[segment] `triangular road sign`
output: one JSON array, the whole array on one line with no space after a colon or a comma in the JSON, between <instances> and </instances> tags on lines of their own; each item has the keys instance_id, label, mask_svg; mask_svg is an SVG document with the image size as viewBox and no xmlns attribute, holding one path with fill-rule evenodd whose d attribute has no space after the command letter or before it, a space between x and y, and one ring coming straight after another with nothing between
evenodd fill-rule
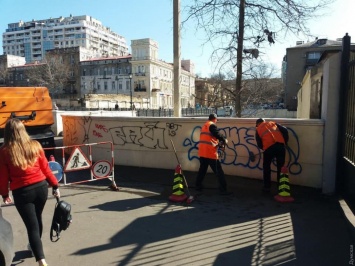
<instances>
[{"instance_id":1,"label":"triangular road sign","mask_svg":"<svg viewBox=\"0 0 355 266\"><path fill-rule=\"evenodd\" d=\"M90 160L87 159L85 155L79 147L76 147L73 151L70 157L67 162L65 167L65 171L73 171L78 170L87 169L91 167L91 163Z\"/></svg>"}]
</instances>

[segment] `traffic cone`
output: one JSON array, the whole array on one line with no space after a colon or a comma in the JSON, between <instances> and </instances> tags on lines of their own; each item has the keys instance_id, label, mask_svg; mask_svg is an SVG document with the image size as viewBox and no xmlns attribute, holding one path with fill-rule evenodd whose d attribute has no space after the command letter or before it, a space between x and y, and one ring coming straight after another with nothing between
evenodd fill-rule
<instances>
[{"instance_id":1,"label":"traffic cone","mask_svg":"<svg viewBox=\"0 0 355 266\"><path fill-rule=\"evenodd\" d=\"M278 190L278 195L275 195L274 198L276 201L281 202L293 202L294 200L294 199L291 195L291 191L289 183L288 170L286 166L283 166L281 170L280 181L279 179Z\"/></svg>"},{"instance_id":2,"label":"traffic cone","mask_svg":"<svg viewBox=\"0 0 355 266\"><path fill-rule=\"evenodd\" d=\"M169 196L169 200L175 202L182 202L186 200L188 198L184 191L184 183L183 179L182 170L180 164L175 168L174 180L173 187L173 191L172 195Z\"/></svg>"}]
</instances>

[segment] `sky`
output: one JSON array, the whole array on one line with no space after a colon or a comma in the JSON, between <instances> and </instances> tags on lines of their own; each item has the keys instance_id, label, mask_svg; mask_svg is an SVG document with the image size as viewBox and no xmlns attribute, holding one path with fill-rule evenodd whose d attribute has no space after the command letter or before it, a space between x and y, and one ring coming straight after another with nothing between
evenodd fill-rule
<instances>
[{"instance_id":1,"label":"sky","mask_svg":"<svg viewBox=\"0 0 355 266\"><path fill-rule=\"evenodd\" d=\"M130 40L146 38L151 38L159 43L159 59L169 62L173 62L173 0L104 0L100 1L94 0L53 0L49 1L39 0L0 0L1 15L0 20L1 45L2 43L2 33L6 30L8 23L13 23L21 20L26 21L70 16L88 15L102 22L102 24L126 39L130 51ZM353 37L351 42L355 42L355 17L352 13L355 9L355 0L336 0L324 11L325 15L310 21L307 25L314 36L335 40L342 37L347 33ZM195 26L191 20L181 31L181 59L191 59L195 64L195 73L203 77L208 77L214 73L215 66L211 63L210 56L213 50L210 45L205 45L204 33L196 30ZM261 52L263 60L274 65L277 70L276 76L280 72L282 61L287 48L295 46L297 41L314 41L303 38L305 37L289 36L276 36L276 43L272 46L267 45ZM184 4L193 1L189 0L181 0L181 7L182 13ZM0 54L3 54L2 44ZM183 13L181 19L185 18Z\"/></svg>"}]
</instances>

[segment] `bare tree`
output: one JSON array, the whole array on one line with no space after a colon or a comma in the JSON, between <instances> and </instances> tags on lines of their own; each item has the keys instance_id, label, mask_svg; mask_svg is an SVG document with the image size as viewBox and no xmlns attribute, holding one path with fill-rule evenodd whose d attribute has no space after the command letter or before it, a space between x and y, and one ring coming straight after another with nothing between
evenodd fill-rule
<instances>
[{"instance_id":1,"label":"bare tree","mask_svg":"<svg viewBox=\"0 0 355 266\"><path fill-rule=\"evenodd\" d=\"M302 34L309 36L310 32L306 24L309 19L316 17L319 12L329 4L332 0L317 0L313 1L295 0L195 0L186 7L187 16L184 22L194 18L197 22L197 29L201 29L205 31L207 38L205 43L209 42L217 46L211 56L211 60L218 66L220 72L235 70L236 74L234 95L235 103L236 116L241 118L241 93L243 89L243 75L249 75L243 68L245 61L258 60L260 54L258 50L263 48L265 44L273 45L280 34L286 35L290 33L295 35Z\"/></svg>"},{"instance_id":2,"label":"bare tree","mask_svg":"<svg viewBox=\"0 0 355 266\"><path fill-rule=\"evenodd\" d=\"M283 98L284 94L283 89L281 78L275 78L275 68L269 64L265 64L263 61L253 62L254 63L245 64L246 72L243 79L240 93L241 97L241 105L242 109L247 107L254 106L259 106L263 103L273 104L283 102Z\"/></svg>"},{"instance_id":3,"label":"bare tree","mask_svg":"<svg viewBox=\"0 0 355 266\"><path fill-rule=\"evenodd\" d=\"M39 86L44 86L48 87L49 91L53 93L57 90L63 89L68 82L71 74L71 72L69 64L63 61L62 57L59 55L46 55L45 59L41 63L35 64L26 71L26 77L30 80L31 84Z\"/></svg>"}]
</instances>

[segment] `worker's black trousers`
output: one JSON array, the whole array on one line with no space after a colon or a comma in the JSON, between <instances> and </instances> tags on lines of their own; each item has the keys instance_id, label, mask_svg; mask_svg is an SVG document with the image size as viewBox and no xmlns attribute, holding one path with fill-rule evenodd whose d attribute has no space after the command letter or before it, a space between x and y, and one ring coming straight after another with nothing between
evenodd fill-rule
<instances>
[{"instance_id":1,"label":"worker's black trousers","mask_svg":"<svg viewBox=\"0 0 355 266\"><path fill-rule=\"evenodd\" d=\"M226 190L226 183L223 169L222 169L220 161L217 159L212 159L208 158L200 157L200 165L198 173L196 180L196 188L200 189L204 188L203 187L202 183L207 172L208 168L208 166L210 166L215 175L218 177L219 185L220 192L225 192Z\"/></svg>"},{"instance_id":2,"label":"worker's black trousers","mask_svg":"<svg viewBox=\"0 0 355 266\"><path fill-rule=\"evenodd\" d=\"M270 188L271 186L271 164L273 159L276 159L277 175L277 181L279 182L280 177L281 169L285 163L285 145L281 143L276 143L274 144L264 151L263 164L263 174L264 188Z\"/></svg>"}]
</instances>

